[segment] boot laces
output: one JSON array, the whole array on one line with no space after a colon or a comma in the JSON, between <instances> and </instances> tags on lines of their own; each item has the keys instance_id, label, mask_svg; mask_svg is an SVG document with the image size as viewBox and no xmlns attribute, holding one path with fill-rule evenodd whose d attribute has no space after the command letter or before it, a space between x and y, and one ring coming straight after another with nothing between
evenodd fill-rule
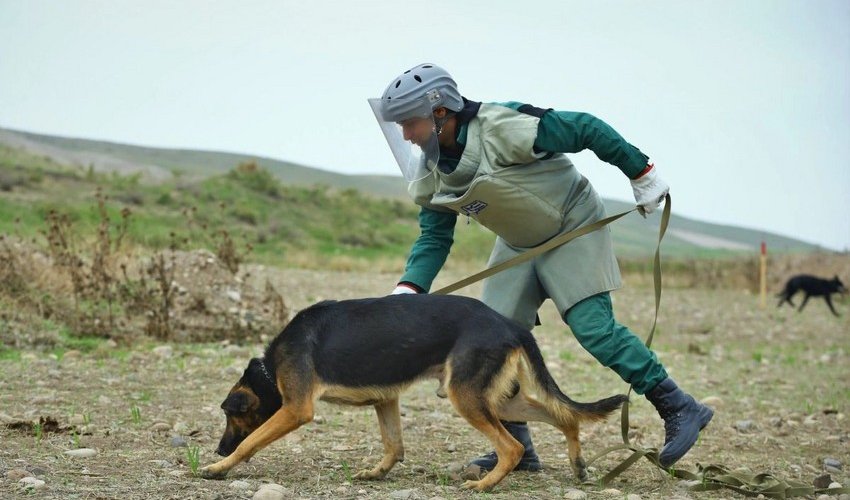
<instances>
[{"instance_id":1,"label":"boot laces","mask_svg":"<svg viewBox=\"0 0 850 500\"><path fill-rule=\"evenodd\" d=\"M665 444L669 443L678 433L681 425L682 413L681 409L678 409L670 407L664 407L659 412L664 421L665 433Z\"/></svg>"}]
</instances>

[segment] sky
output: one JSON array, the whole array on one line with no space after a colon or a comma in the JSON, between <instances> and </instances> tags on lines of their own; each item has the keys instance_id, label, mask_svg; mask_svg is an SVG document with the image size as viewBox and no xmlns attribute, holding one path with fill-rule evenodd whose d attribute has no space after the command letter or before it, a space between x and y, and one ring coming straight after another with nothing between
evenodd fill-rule
<instances>
[{"instance_id":1,"label":"sky","mask_svg":"<svg viewBox=\"0 0 850 500\"><path fill-rule=\"evenodd\" d=\"M844 0L648 1L496 0L405 2L394 0L203 1L183 0L0 0L0 127L41 133L159 147L213 150L259 155L342 173L400 175L368 104L401 72L423 62L437 63L453 75L463 96L478 101L521 101L545 108L588 112L602 119L653 159L660 177L670 184L674 214L789 236L836 250L850 250L850 2ZM633 202L629 181L619 170L586 151L571 157L603 197Z\"/></svg>"}]
</instances>

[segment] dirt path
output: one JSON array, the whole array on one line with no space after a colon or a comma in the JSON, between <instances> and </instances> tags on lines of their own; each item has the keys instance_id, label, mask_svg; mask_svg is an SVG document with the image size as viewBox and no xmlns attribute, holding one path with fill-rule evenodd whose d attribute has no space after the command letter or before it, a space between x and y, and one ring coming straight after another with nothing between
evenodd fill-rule
<instances>
[{"instance_id":1,"label":"dirt path","mask_svg":"<svg viewBox=\"0 0 850 500\"><path fill-rule=\"evenodd\" d=\"M281 484L287 498L479 498L460 489L454 470L490 445L455 414L448 403L435 397L432 382L414 387L403 400L406 458L381 482L349 481L350 474L377 462L382 449L373 410L318 404L317 420L273 445L233 471L226 481L206 481L191 475L189 451L197 448L201 466L212 462L224 421L218 406L251 357L262 352L262 342L245 345L205 344L144 344L130 349L106 344L89 353L66 352L61 358L34 350L0 363L0 497L23 495L19 477L25 472L45 482L27 496L35 498L249 498L265 483ZM759 310L755 296L733 291L666 290L655 347L671 375L698 398L711 398L718 411L713 422L681 466L718 463L807 482L824 473L824 462L835 466L830 476L846 486L850 484L850 319L848 301L837 304L844 316L833 318L822 301L814 300L801 315L788 308ZM563 436L543 425L531 425L545 467L541 474L511 473L487 498L577 498L579 488L590 498L622 498L631 493L644 498L743 498L729 491L694 493L643 461L625 472L611 486L617 493L572 482ZM626 391L624 383L581 350L548 303L540 313L544 325L534 330L549 367L565 391L580 402ZM388 293L397 276L254 268L254 279L269 278L295 310L321 299L340 299ZM619 321L645 333L652 318L653 299L649 288L627 287L614 296ZM632 439L643 446L658 446L663 440L663 426L647 401L635 395L630 413ZM619 418L585 430L582 437L586 456L619 442ZM54 417L60 430L35 437L31 431L8 424ZM625 456L606 457L592 466L597 479ZM91 447L97 454L87 458L70 457L65 451ZM450 282L456 276L446 276L436 286Z\"/></svg>"}]
</instances>

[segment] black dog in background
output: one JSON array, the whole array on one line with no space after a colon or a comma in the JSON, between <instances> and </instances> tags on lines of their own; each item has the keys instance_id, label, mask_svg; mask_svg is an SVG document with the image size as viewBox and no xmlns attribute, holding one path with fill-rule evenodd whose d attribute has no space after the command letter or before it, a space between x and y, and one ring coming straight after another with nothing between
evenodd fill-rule
<instances>
[{"instance_id":1,"label":"black dog in background","mask_svg":"<svg viewBox=\"0 0 850 500\"><path fill-rule=\"evenodd\" d=\"M811 296L822 296L834 315L839 316L833 306L831 299L831 294L835 293L846 294L847 290L844 285L837 276L830 280L820 278L810 275L798 275L790 278L787 282L782 292L776 295L781 299L776 307L780 307L784 302L788 302L793 308L795 305L791 299L798 291L802 291L805 295L803 301L797 311L801 311Z\"/></svg>"}]
</instances>

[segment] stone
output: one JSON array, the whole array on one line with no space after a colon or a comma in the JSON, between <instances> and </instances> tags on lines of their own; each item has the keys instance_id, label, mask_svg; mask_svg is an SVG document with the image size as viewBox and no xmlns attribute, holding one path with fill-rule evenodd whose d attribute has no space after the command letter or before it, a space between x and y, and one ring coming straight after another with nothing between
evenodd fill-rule
<instances>
[{"instance_id":1,"label":"stone","mask_svg":"<svg viewBox=\"0 0 850 500\"><path fill-rule=\"evenodd\" d=\"M77 458L87 458L96 456L98 452L94 449L90 448L81 448L79 449L69 450L65 452L66 455Z\"/></svg>"}]
</instances>

